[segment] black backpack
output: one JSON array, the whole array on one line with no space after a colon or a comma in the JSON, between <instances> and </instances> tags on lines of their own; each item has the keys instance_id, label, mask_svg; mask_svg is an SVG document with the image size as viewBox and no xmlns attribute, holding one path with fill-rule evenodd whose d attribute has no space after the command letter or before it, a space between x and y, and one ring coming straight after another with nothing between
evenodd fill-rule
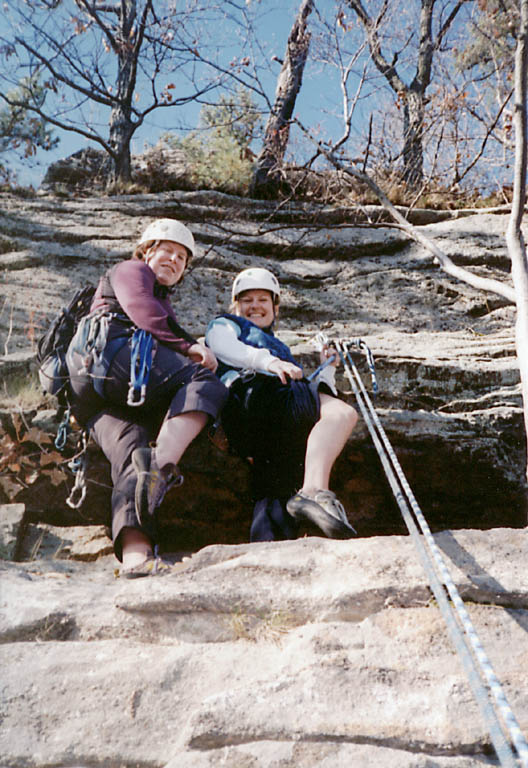
<instances>
[{"instance_id":1,"label":"black backpack","mask_svg":"<svg viewBox=\"0 0 528 768\"><path fill-rule=\"evenodd\" d=\"M66 307L61 310L54 318L45 334L40 337L37 343L37 361L39 365L38 375L44 391L57 397L61 405L66 405L68 400L68 388L69 376L66 361L66 352L81 319L89 313L90 308L95 291L95 286L89 285L77 290Z\"/></svg>"}]
</instances>

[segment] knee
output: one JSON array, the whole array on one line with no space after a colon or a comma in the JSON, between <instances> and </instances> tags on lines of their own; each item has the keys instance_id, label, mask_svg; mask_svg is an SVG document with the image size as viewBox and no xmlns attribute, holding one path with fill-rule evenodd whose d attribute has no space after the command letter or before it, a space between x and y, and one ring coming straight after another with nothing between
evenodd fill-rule
<instances>
[{"instance_id":1,"label":"knee","mask_svg":"<svg viewBox=\"0 0 528 768\"><path fill-rule=\"evenodd\" d=\"M339 428L348 435L352 432L356 425L358 420L358 414L354 407L341 400L335 400L333 404L332 415Z\"/></svg>"},{"instance_id":2,"label":"knee","mask_svg":"<svg viewBox=\"0 0 528 768\"><path fill-rule=\"evenodd\" d=\"M203 391L207 391L211 400L217 402L219 407L223 407L228 398L229 390L220 380L216 375L209 370L200 365L201 370L199 375L202 380L207 383Z\"/></svg>"},{"instance_id":3,"label":"knee","mask_svg":"<svg viewBox=\"0 0 528 768\"><path fill-rule=\"evenodd\" d=\"M349 434L352 432L356 425L358 420L358 414L355 408L351 406L346 403L342 403L343 407L343 415L342 417L345 423L348 430Z\"/></svg>"}]
</instances>

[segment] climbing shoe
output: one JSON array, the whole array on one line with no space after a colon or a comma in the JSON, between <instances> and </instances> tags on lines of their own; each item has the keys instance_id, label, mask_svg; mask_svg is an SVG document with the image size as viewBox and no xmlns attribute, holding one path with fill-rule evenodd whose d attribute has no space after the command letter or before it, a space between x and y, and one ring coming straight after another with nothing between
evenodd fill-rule
<instances>
[{"instance_id":1,"label":"climbing shoe","mask_svg":"<svg viewBox=\"0 0 528 768\"><path fill-rule=\"evenodd\" d=\"M132 454L132 464L136 472L137 478L135 493L135 507L138 520L140 524L144 524L148 517L152 517L162 501L167 491L173 486L184 482L178 468L172 465L168 468L162 470L157 466L153 449L149 447L141 447L134 450Z\"/></svg>"},{"instance_id":2,"label":"climbing shoe","mask_svg":"<svg viewBox=\"0 0 528 768\"><path fill-rule=\"evenodd\" d=\"M349 523L343 506L332 491L326 490L318 490L312 496L300 491L290 498L286 505L288 513L297 520L306 520L314 524L322 530L328 538L347 539L357 535L356 531Z\"/></svg>"},{"instance_id":3,"label":"climbing shoe","mask_svg":"<svg viewBox=\"0 0 528 768\"><path fill-rule=\"evenodd\" d=\"M154 576L167 575L178 570L172 564L167 562L156 556L150 556L145 560L139 564L130 568L122 568L119 574L122 577L126 579L135 579L150 576Z\"/></svg>"}]
</instances>

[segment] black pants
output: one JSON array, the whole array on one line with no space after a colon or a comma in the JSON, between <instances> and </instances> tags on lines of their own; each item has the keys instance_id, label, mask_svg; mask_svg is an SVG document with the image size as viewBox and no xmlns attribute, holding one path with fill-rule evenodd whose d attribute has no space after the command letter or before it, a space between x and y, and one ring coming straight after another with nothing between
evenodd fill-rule
<instances>
[{"instance_id":1,"label":"black pants","mask_svg":"<svg viewBox=\"0 0 528 768\"><path fill-rule=\"evenodd\" d=\"M286 501L302 486L307 438L320 415L319 397L306 380L291 381L284 385L275 377L258 374L252 379L245 382L239 379L229 388L229 397L222 413L222 424L231 448L240 456L252 458L252 494L255 505L250 540L275 540L283 538L296 538L296 526L285 510Z\"/></svg>"}]
</instances>

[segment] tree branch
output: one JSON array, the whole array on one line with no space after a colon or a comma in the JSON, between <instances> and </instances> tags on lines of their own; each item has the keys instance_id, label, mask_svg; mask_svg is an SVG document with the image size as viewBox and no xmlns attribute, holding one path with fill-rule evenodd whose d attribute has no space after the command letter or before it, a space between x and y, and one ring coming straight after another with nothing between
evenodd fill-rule
<instances>
[{"instance_id":1,"label":"tree branch","mask_svg":"<svg viewBox=\"0 0 528 768\"><path fill-rule=\"evenodd\" d=\"M492 134L505 108L511 97L513 91L510 91L500 107L494 120L490 125L486 127L486 132L482 141L480 149L474 158L469 164L461 173L459 176L458 181L459 182L464 178L477 163L483 154L489 138ZM474 114L472 110L470 110L471 114Z\"/></svg>"},{"instance_id":2,"label":"tree branch","mask_svg":"<svg viewBox=\"0 0 528 768\"><path fill-rule=\"evenodd\" d=\"M506 241L512 265L512 276L517 302L516 333L516 348L520 372L524 411L525 438L528 442L528 262L525 242L521 227L526 199L526 179L528 162L528 0L520 0L520 20L515 57L514 109L513 120L515 131L515 157L513 201L509 224L506 235ZM528 485L528 467L526 473L526 480Z\"/></svg>"},{"instance_id":3,"label":"tree branch","mask_svg":"<svg viewBox=\"0 0 528 768\"><path fill-rule=\"evenodd\" d=\"M461 7L468 0L459 0L450 13L444 24L443 24L438 33L436 44L436 48L439 48L448 30L451 26Z\"/></svg>"},{"instance_id":4,"label":"tree branch","mask_svg":"<svg viewBox=\"0 0 528 768\"><path fill-rule=\"evenodd\" d=\"M120 12L118 9L106 6L92 6L85 0L75 0L76 3L81 11L83 11L92 19L102 32L115 54L118 55L119 51L119 45L115 37L101 19L98 13L111 11L119 16Z\"/></svg>"},{"instance_id":5,"label":"tree branch","mask_svg":"<svg viewBox=\"0 0 528 768\"><path fill-rule=\"evenodd\" d=\"M381 52L381 45L377 31L377 22L374 22L365 10L360 0L346 0L347 4L354 10L365 28L373 61L380 73L384 75L391 87L395 92L406 91L407 87L397 73L394 66L389 64ZM384 7L383 13L386 11Z\"/></svg>"},{"instance_id":6,"label":"tree branch","mask_svg":"<svg viewBox=\"0 0 528 768\"><path fill-rule=\"evenodd\" d=\"M53 66L52 62L37 50L31 46L23 39L17 38L16 42L21 45L24 49L30 53L49 71L53 78L85 96L88 99L104 105L111 107L115 99L104 97L95 92L100 90L93 81L88 80L89 85L92 86L92 90L82 86L78 83L63 75ZM80 73L84 78L86 81L86 76Z\"/></svg>"},{"instance_id":7,"label":"tree branch","mask_svg":"<svg viewBox=\"0 0 528 768\"><path fill-rule=\"evenodd\" d=\"M397 224L409 237L422 245L433 254L435 260L444 272L468 284L477 289L492 292L501 296L515 305L516 298L514 289L507 285L497 280L476 275L464 268L457 265L429 238L412 225L398 210L391 202L383 191L369 175L362 172L351 166L345 166L332 152L325 148L323 144L313 137L307 129L296 119L295 121L304 134L318 147L322 155L337 169L365 184L375 193L383 206L390 214ZM528 0L522 1L528 3Z\"/></svg>"},{"instance_id":8,"label":"tree branch","mask_svg":"<svg viewBox=\"0 0 528 768\"><path fill-rule=\"evenodd\" d=\"M109 144L97 134L88 130L83 129L79 127L72 127L70 124L62 122L52 116L47 114L40 108L26 105L28 103L13 100L1 93L0 98L4 100L8 105L30 110L39 115L44 121L64 130L69 132L78 134L101 145L112 157L114 154Z\"/></svg>"}]
</instances>

